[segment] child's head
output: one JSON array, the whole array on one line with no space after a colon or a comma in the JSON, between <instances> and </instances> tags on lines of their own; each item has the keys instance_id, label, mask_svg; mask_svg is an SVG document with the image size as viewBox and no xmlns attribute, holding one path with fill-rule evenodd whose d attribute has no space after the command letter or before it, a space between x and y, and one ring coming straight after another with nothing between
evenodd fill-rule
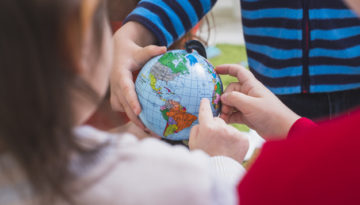
<instances>
[{"instance_id":1,"label":"child's head","mask_svg":"<svg viewBox=\"0 0 360 205\"><path fill-rule=\"evenodd\" d=\"M19 162L36 191L54 193L62 195L64 190L64 184L68 178L67 171L68 151L78 148L72 136L72 127L87 118L90 113L94 110L106 91L112 60L112 45L110 31L107 20L104 0L0 0L0 7L0 100L0 156L5 153L11 154Z\"/></svg>"}]
</instances>

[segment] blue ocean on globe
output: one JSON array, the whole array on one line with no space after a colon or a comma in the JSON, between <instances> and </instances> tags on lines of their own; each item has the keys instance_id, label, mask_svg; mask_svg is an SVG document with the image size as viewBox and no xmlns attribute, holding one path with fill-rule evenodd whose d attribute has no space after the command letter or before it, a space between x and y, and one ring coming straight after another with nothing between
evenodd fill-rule
<instances>
[{"instance_id":1,"label":"blue ocean on globe","mask_svg":"<svg viewBox=\"0 0 360 205\"><path fill-rule=\"evenodd\" d=\"M135 85L138 97L142 110L139 116L146 127L158 135L166 139L173 140L187 140L192 126L198 124L198 115L201 98L208 98L211 103L214 117L219 115L221 105L220 96L223 91L223 86L220 77L216 74L213 66L203 57L195 51L189 53L184 50L173 50L152 59L143 67L138 76Z\"/></svg>"}]
</instances>

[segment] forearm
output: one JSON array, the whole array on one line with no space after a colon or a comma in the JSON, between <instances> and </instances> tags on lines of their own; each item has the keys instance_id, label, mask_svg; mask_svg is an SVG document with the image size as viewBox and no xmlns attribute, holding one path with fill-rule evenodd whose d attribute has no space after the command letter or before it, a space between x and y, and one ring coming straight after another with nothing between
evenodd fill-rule
<instances>
[{"instance_id":1,"label":"forearm","mask_svg":"<svg viewBox=\"0 0 360 205\"><path fill-rule=\"evenodd\" d=\"M135 22L132 21L127 23L123 26L117 31L116 32L114 36L115 40L121 40L121 38L127 39L130 40L135 43L139 46L144 47L150 45L156 44L156 39L153 33L151 32L145 27L142 24Z\"/></svg>"},{"instance_id":2,"label":"forearm","mask_svg":"<svg viewBox=\"0 0 360 205\"><path fill-rule=\"evenodd\" d=\"M215 4L216 0L150 0L142 0L124 22L135 21L146 27L155 37L158 45L169 46L175 41L180 38L201 20L201 19Z\"/></svg>"}]
</instances>

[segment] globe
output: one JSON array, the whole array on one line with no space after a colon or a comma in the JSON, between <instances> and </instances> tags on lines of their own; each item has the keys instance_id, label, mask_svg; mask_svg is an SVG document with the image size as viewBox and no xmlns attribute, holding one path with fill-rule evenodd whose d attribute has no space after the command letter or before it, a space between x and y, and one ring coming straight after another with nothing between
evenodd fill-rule
<instances>
[{"instance_id":1,"label":"globe","mask_svg":"<svg viewBox=\"0 0 360 205\"><path fill-rule=\"evenodd\" d=\"M189 53L184 50L173 50L152 59L142 68L136 80L135 85L136 91L142 110L139 117L146 127L158 135L166 139L178 141L181 140L187 140L192 126L198 124L198 118L200 102L202 98L208 98L210 101L214 117L219 115L221 105L220 96L223 91L223 86L221 80L210 63L196 51Z\"/></svg>"}]
</instances>

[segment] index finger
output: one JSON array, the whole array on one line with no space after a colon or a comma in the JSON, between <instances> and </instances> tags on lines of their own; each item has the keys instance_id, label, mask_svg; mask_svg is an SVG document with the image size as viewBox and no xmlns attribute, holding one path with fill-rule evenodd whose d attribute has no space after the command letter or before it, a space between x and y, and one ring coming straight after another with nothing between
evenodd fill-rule
<instances>
[{"instance_id":1,"label":"index finger","mask_svg":"<svg viewBox=\"0 0 360 205\"><path fill-rule=\"evenodd\" d=\"M204 124L211 123L213 116L212 111L210 106L210 102L207 98L203 98L201 101L199 112L199 122L200 124Z\"/></svg>"},{"instance_id":2,"label":"index finger","mask_svg":"<svg viewBox=\"0 0 360 205\"><path fill-rule=\"evenodd\" d=\"M217 67L216 68L216 72L219 74L227 74L229 75L237 78L241 84L247 81L247 80L251 80L255 78L251 72L249 70L242 66L234 64L224 64L226 65L221 65Z\"/></svg>"}]
</instances>

